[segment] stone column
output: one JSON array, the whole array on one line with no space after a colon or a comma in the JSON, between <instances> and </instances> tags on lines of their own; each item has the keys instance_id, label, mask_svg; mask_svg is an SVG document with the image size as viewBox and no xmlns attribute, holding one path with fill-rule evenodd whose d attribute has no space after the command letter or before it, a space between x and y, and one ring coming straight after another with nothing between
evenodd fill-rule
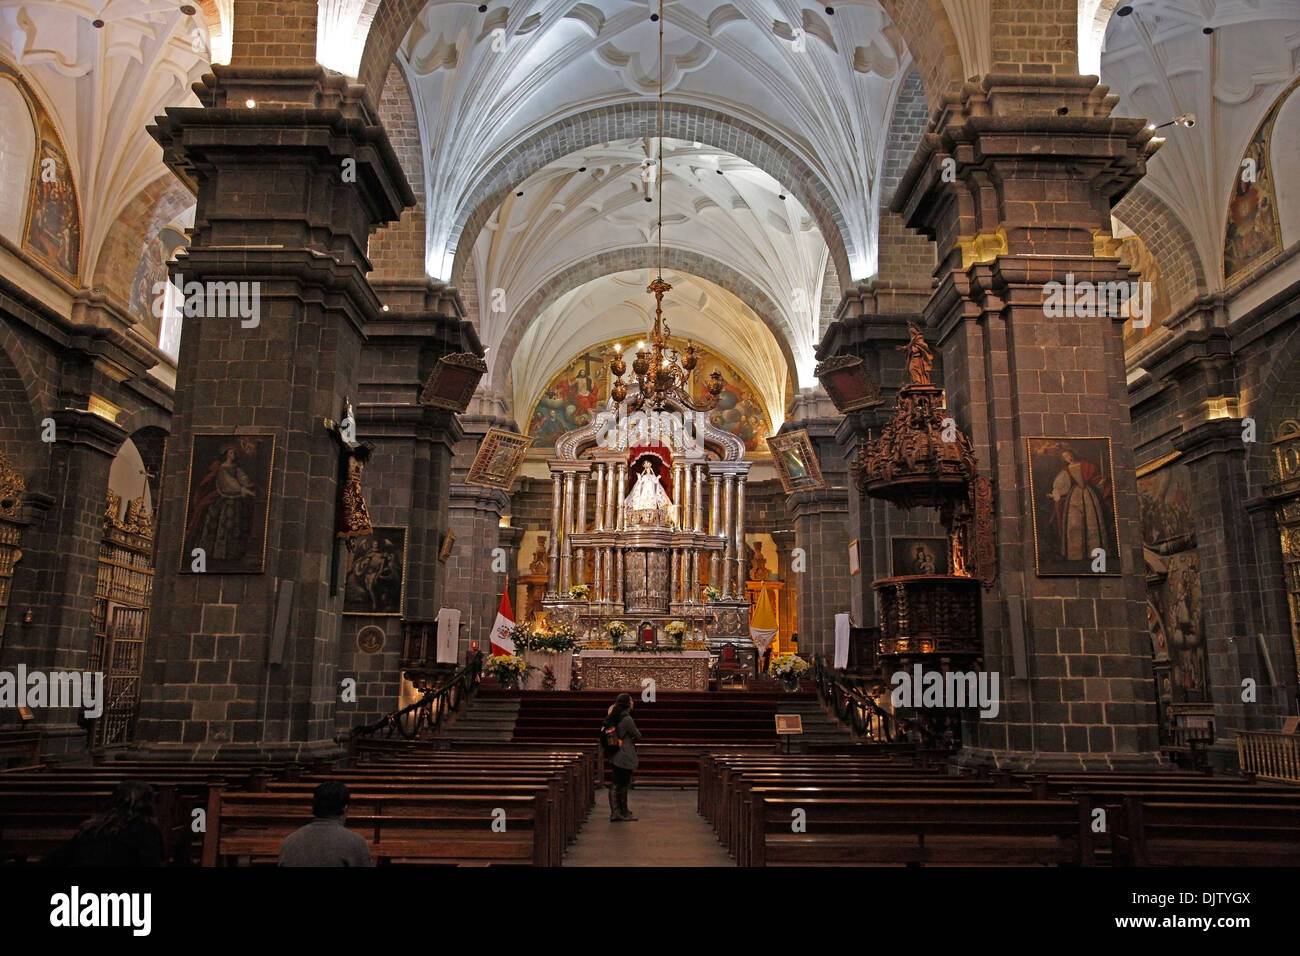
<instances>
[{"instance_id":1,"label":"stone column","mask_svg":"<svg viewBox=\"0 0 1300 956\"><path fill-rule=\"evenodd\" d=\"M93 630L92 621L110 466L127 433L113 422L83 409L63 408L48 413L54 421L56 441L45 447L37 440L38 430L33 426L30 441L45 454L48 447L51 489L58 496L52 501L32 488L22 496L26 512L37 520L23 530L20 546L23 556L15 566L3 650L4 669L12 674L19 663L31 671L68 670L85 671L89 662ZM42 754L56 758L85 753L90 743L87 730L77 725L83 711L66 708L34 707L31 728L43 732ZM33 608L33 623L24 626L21 619L27 608ZM153 605L159 618L164 615L155 588ZM14 729L18 720L9 712L6 729ZM108 675L108 661L103 661L99 670ZM104 689L107 694L110 685L105 675ZM188 619L199 615L187 612Z\"/></svg>"},{"instance_id":2,"label":"stone column","mask_svg":"<svg viewBox=\"0 0 1300 956\"><path fill-rule=\"evenodd\" d=\"M722 558L722 582L721 587L723 600L730 600L733 594L734 574L735 529L734 521L735 487L735 474L728 472L724 477L725 485L723 512L723 534L725 541L725 548Z\"/></svg>"},{"instance_id":3,"label":"stone column","mask_svg":"<svg viewBox=\"0 0 1300 956\"><path fill-rule=\"evenodd\" d=\"M1073 769L1150 767L1158 762L1156 712L1144 608L1145 598L1130 411L1121 331L1124 309L1071 308L1065 317L1053 314L1053 289L1088 282L1129 282L1137 278L1111 253L1110 208L1139 181L1155 145L1145 120L1110 118L1114 102L1091 77L991 75L966 84L921 143L895 194L892 209L938 244L938 285L925 311L930 337L942 353L948 408L972 441L981 471L993 479L999 579L981 596L985 670L1002 673L999 715L966 721L962 763ZM1027 438L1109 438L1114 478L1111 500L1118 528L1118 555L1108 555L1108 574L1039 575L1035 562L1034 516L1039 503L1030 496ZM1009 607L1022 606L1028 670L1016 672Z\"/></svg>"},{"instance_id":4,"label":"stone column","mask_svg":"<svg viewBox=\"0 0 1300 956\"><path fill-rule=\"evenodd\" d=\"M563 498L562 493L563 474L558 471L552 471L553 490L548 561L548 597L553 598L558 597L559 567L559 547L561 538Z\"/></svg>"},{"instance_id":5,"label":"stone column","mask_svg":"<svg viewBox=\"0 0 1300 956\"><path fill-rule=\"evenodd\" d=\"M368 236L374 226L394 221L415 199L373 108L355 83L307 63L300 69L214 67L195 90L204 108L171 108L150 128L170 168L197 191L198 210L190 248L175 269L189 281L236 284L255 298L251 317L200 316L187 321L180 348L173 423L161 500L155 607L169 610L154 616L137 739L180 754L300 757L336 751L342 598L331 581L337 543L333 525L339 478L339 449L321 419L339 416L346 397L357 395L363 346L369 325L388 321L366 277ZM183 557L190 457L200 435L246 435L274 454L264 488L265 530L241 574L223 573L210 558L208 571L195 574ZM446 352L482 352L466 324L434 316L406 336L433 364ZM282 641L273 640L276 608L287 609ZM356 164L353 186L339 184L344 161ZM445 515L445 487L437 514Z\"/></svg>"},{"instance_id":6,"label":"stone column","mask_svg":"<svg viewBox=\"0 0 1300 956\"><path fill-rule=\"evenodd\" d=\"M745 487L746 477L743 473L737 476L736 521L736 596L744 596L746 592L746 582L748 562L748 550L745 538Z\"/></svg>"}]
</instances>

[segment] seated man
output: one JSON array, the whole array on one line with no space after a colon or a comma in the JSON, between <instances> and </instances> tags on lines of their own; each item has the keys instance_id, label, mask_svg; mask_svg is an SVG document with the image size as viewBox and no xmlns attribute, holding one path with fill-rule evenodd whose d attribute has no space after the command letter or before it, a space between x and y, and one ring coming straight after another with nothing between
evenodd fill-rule
<instances>
[{"instance_id":1,"label":"seated man","mask_svg":"<svg viewBox=\"0 0 1300 956\"><path fill-rule=\"evenodd\" d=\"M346 807L350 799L350 794L344 783L328 780L318 786L313 797L313 822L300 828L285 838L281 846L279 865L284 867L373 867L368 845L363 837L345 828Z\"/></svg>"}]
</instances>

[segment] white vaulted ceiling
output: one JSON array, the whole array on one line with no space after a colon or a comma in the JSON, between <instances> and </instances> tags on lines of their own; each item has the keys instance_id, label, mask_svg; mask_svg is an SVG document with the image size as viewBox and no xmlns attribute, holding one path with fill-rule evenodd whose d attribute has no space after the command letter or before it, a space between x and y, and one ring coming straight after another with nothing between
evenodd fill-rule
<instances>
[{"instance_id":1,"label":"white vaulted ceiling","mask_svg":"<svg viewBox=\"0 0 1300 956\"><path fill-rule=\"evenodd\" d=\"M82 280L90 276L109 230L122 210L145 188L167 174L160 149L144 130L169 106L199 105L190 88L209 68L210 29L200 3L194 0L195 16L185 14L171 0L62 0L56 3L0 2L0 55L15 63L42 99L58 127L73 166L82 212ZM104 23L101 29L91 25L97 19Z\"/></svg>"},{"instance_id":2,"label":"white vaulted ceiling","mask_svg":"<svg viewBox=\"0 0 1300 956\"><path fill-rule=\"evenodd\" d=\"M642 0L532 1L478 11L474 4L430 2L409 31L400 53L412 85L426 150L429 272L449 282L459 228L469 214L475 187L501 158L536 133L581 111L621 103L642 103L655 95L658 70L658 27L648 17L659 5ZM664 50L665 97L673 103L716 110L755 126L794 154L827 191L840 221L853 280L869 278L876 270L876 189L891 101L910 64L899 33L872 0L837 5L833 16L797 3L737 0L717 3L671 2L666 6Z\"/></svg>"},{"instance_id":3,"label":"white vaulted ceiling","mask_svg":"<svg viewBox=\"0 0 1300 956\"><path fill-rule=\"evenodd\" d=\"M558 277L591 261L612 263L603 270L616 273L627 249L642 251L647 268L657 262L656 139L641 139L600 145L566 156L529 177L489 218L475 245L473 259L480 308L479 333L498 382L509 369L514 377L516 397L526 404L533 396L519 392L522 382L542 384L571 355L536 349L535 342L572 338L569 327L552 329L540 340L533 335L541 296L569 291L553 287ZM749 377L771 381L771 396L779 407L788 375L794 386L810 386L828 256L825 242L806 209L770 176L739 158L703 145L665 139L663 150L663 243L671 266L674 252L686 251L715 282L734 274L762 294L760 300L743 303L733 293L724 297L730 304L710 310L720 321L745 320L727 332L742 330L744 334L715 336L715 347L740 364L771 365ZM791 369L773 335L781 335L796 365ZM689 297L677 289L666 300L672 309ZM654 304L639 278L641 310ZM562 312L567 323L582 322L580 309ZM511 330L521 325L529 330L522 341ZM593 328L587 337L608 338L603 329ZM717 289L707 295L718 303ZM754 314L760 308L767 325Z\"/></svg>"},{"instance_id":4,"label":"white vaulted ceiling","mask_svg":"<svg viewBox=\"0 0 1300 956\"><path fill-rule=\"evenodd\" d=\"M1142 116L1159 125L1189 111L1196 115L1195 127L1167 126L1158 133L1167 140L1150 161L1143 183L1172 209L1190 233L1211 292L1222 287L1223 232L1239 160L1251 136L1279 94L1300 71L1300 3L1295 0L1135 0L1128 16L1112 15L1107 28L1101 62L1101 77L1121 99L1113 115Z\"/></svg>"},{"instance_id":5,"label":"white vaulted ceiling","mask_svg":"<svg viewBox=\"0 0 1300 956\"><path fill-rule=\"evenodd\" d=\"M586 347L620 337L630 341L644 337L653 317L655 301L645 288L653 274L643 269L600 277L567 292L546 308L525 334L513 369L513 408L521 429L525 427L534 403L550 379ZM786 377L780 346L756 314L735 296L707 280L666 269L663 277L674 287L664 298L664 314L675 337L690 339L731 362L754 387L776 432L784 421Z\"/></svg>"}]
</instances>

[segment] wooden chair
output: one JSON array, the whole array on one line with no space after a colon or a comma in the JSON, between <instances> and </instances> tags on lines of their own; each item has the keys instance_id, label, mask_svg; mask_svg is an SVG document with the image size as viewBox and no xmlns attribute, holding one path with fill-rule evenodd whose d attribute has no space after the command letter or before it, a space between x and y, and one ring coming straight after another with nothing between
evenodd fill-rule
<instances>
[{"instance_id":1,"label":"wooden chair","mask_svg":"<svg viewBox=\"0 0 1300 956\"><path fill-rule=\"evenodd\" d=\"M725 684L733 684L738 683L743 689L746 685L746 677L740 655L734 644L728 642L721 649L717 667L717 680L720 688Z\"/></svg>"}]
</instances>

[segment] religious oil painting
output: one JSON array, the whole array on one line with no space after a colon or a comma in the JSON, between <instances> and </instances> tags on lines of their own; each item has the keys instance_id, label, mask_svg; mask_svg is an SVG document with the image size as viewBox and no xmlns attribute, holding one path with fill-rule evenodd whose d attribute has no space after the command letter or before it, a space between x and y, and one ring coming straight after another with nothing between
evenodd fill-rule
<instances>
[{"instance_id":1,"label":"religious oil painting","mask_svg":"<svg viewBox=\"0 0 1300 956\"><path fill-rule=\"evenodd\" d=\"M893 576L916 575L948 574L948 543L945 538L931 537L891 537L892 571Z\"/></svg>"},{"instance_id":2,"label":"religious oil painting","mask_svg":"<svg viewBox=\"0 0 1300 956\"><path fill-rule=\"evenodd\" d=\"M1121 571L1117 523L1114 507L1114 484L1110 438L1027 438L1037 574L1042 575L1118 575Z\"/></svg>"},{"instance_id":3,"label":"religious oil painting","mask_svg":"<svg viewBox=\"0 0 1300 956\"><path fill-rule=\"evenodd\" d=\"M1231 196L1227 212L1223 258L1225 283L1230 284L1241 275L1280 254L1282 244L1271 158L1271 146L1274 123L1287 95L1278 98L1253 135L1235 171Z\"/></svg>"},{"instance_id":4,"label":"religious oil painting","mask_svg":"<svg viewBox=\"0 0 1300 956\"><path fill-rule=\"evenodd\" d=\"M538 449L551 449L561 435L590 423L595 414L608 404L610 386L608 364L616 355L614 345L623 345L623 358L630 360L636 353L636 341L612 342L587 350L572 360L552 378L540 395L525 430ZM715 406L706 413L710 424L741 439L750 453L761 451L761 443L770 430L769 420L755 389L731 364L697 343L698 364L691 374L689 392L698 401L706 396L704 385L715 370L721 374L725 383ZM687 342L673 337L668 344L681 353L685 353ZM630 370L624 377L625 384L636 385Z\"/></svg>"},{"instance_id":5,"label":"religious oil painting","mask_svg":"<svg viewBox=\"0 0 1300 956\"><path fill-rule=\"evenodd\" d=\"M795 491L824 488L825 484L816 455L806 430L800 429L772 437L767 440L785 493L789 494Z\"/></svg>"},{"instance_id":6,"label":"religious oil painting","mask_svg":"<svg viewBox=\"0 0 1300 956\"><path fill-rule=\"evenodd\" d=\"M71 169L67 156L59 142L52 124L42 116L36 167L28 212L25 239L26 247L69 277L77 277L81 240L80 212Z\"/></svg>"},{"instance_id":7,"label":"religious oil painting","mask_svg":"<svg viewBox=\"0 0 1300 956\"><path fill-rule=\"evenodd\" d=\"M508 492L513 484L529 447L534 440L505 430L492 428L485 435L466 479L467 483L501 489Z\"/></svg>"},{"instance_id":8,"label":"religious oil painting","mask_svg":"<svg viewBox=\"0 0 1300 956\"><path fill-rule=\"evenodd\" d=\"M272 470L274 458L274 435L219 434L194 436L190 467L181 572L200 571L194 549L202 549L202 569L204 573L260 573L264 571Z\"/></svg>"},{"instance_id":9,"label":"religious oil painting","mask_svg":"<svg viewBox=\"0 0 1300 956\"><path fill-rule=\"evenodd\" d=\"M345 563L343 614L399 617L403 612L406 571L406 553L407 529L399 527L376 527L371 534L349 539Z\"/></svg>"}]
</instances>

